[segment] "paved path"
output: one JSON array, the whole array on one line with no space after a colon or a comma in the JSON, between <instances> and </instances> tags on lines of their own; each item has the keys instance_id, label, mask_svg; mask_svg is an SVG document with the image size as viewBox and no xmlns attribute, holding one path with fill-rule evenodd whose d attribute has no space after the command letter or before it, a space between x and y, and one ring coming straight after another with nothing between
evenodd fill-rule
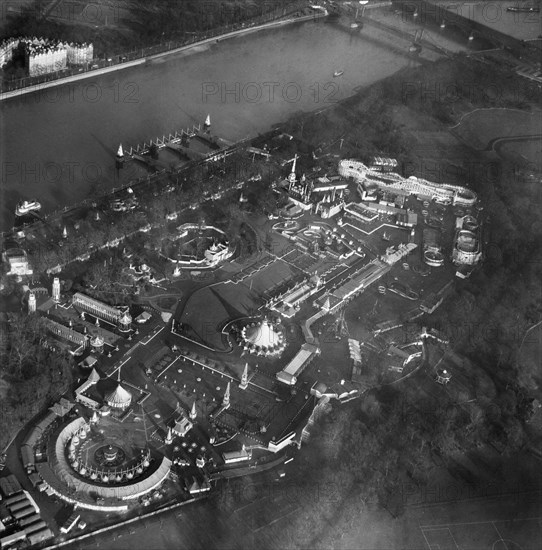
<instances>
[{"instance_id":1,"label":"paved path","mask_svg":"<svg viewBox=\"0 0 542 550\"><path fill-rule=\"evenodd\" d=\"M14 90L8 92L0 93L0 101L11 98L20 96L71 82L78 81L121 70L144 64L149 60L156 59L197 48L241 35L259 31L260 30L284 26L289 24L319 19L327 15L319 12L310 15L283 20L275 21L252 27L247 27L221 35L214 36L204 40L160 53L115 65L104 67L75 75L25 87L20 89Z\"/></svg>"}]
</instances>

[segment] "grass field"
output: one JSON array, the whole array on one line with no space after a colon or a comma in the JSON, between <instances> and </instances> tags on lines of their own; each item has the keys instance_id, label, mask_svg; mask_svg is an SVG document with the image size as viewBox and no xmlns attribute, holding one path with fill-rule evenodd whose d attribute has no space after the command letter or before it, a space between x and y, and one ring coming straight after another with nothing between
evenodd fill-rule
<instances>
[{"instance_id":1,"label":"grass field","mask_svg":"<svg viewBox=\"0 0 542 550\"><path fill-rule=\"evenodd\" d=\"M539 517L520 520L477 521L454 523L446 523L438 525L421 525L420 529L425 540L426 546L429 550L458 550L462 548L472 548L478 550L525 550L538 547L536 542L541 535Z\"/></svg>"},{"instance_id":2,"label":"grass field","mask_svg":"<svg viewBox=\"0 0 542 550\"><path fill-rule=\"evenodd\" d=\"M528 142L522 141L523 142L506 143L501 145L499 151L503 156L515 159L521 159L525 162L529 162L532 167L536 167L537 170L542 170L542 145L540 139L534 139Z\"/></svg>"},{"instance_id":3,"label":"grass field","mask_svg":"<svg viewBox=\"0 0 542 550\"><path fill-rule=\"evenodd\" d=\"M474 149L479 150L485 150L491 141L498 138L531 135L540 135L542 124L542 112L530 112L508 109L479 109L464 116L459 123L452 130L456 135Z\"/></svg>"}]
</instances>

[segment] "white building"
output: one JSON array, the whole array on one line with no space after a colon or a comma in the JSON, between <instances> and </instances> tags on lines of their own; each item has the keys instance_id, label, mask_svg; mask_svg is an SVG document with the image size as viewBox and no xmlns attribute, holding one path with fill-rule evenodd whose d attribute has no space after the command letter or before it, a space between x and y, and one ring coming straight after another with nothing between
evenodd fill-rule
<instances>
[{"instance_id":1,"label":"white building","mask_svg":"<svg viewBox=\"0 0 542 550\"><path fill-rule=\"evenodd\" d=\"M288 385L295 385L298 377L302 372L315 357L321 353L318 347L312 344L304 343L296 355L292 359L284 369L276 374L276 378L280 381Z\"/></svg>"},{"instance_id":2,"label":"white building","mask_svg":"<svg viewBox=\"0 0 542 550\"><path fill-rule=\"evenodd\" d=\"M476 193L464 187L450 184L439 184L413 176L405 178L398 174L391 172L384 173L380 170L372 170L359 161L344 159L339 162L339 173L344 177L349 177L362 184L366 188L377 188L386 192L414 195L419 198L430 199L443 204L450 204L466 206L474 205L478 199Z\"/></svg>"},{"instance_id":3,"label":"white building","mask_svg":"<svg viewBox=\"0 0 542 550\"><path fill-rule=\"evenodd\" d=\"M27 43L25 52L26 62L29 76L35 76L63 70L67 67L67 50L63 43L55 44Z\"/></svg>"},{"instance_id":4,"label":"white building","mask_svg":"<svg viewBox=\"0 0 542 550\"><path fill-rule=\"evenodd\" d=\"M126 314L114 307L108 305L98 300L89 297L82 293L78 292L73 295L72 300L73 306L84 311L115 324L120 323L121 319Z\"/></svg>"},{"instance_id":5,"label":"white building","mask_svg":"<svg viewBox=\"0 0 542 550\"><path fill-rule=\"evenodd\" d=\"M455 265L466 265L470 266L475 265L481 260L481 249L479 240L474 232L462 229L457 232L452 253L452 260Z\"/></svg>"},{"instance_id":6,"label":"white building","mask_svg":"<svg viewBox=\"0 0 542 550\"><path fill-rule=\"evenodd\" d=\"M179 419L176 420L175 424L172 428L172 432L178 436L183 437L193 428L193 424L186 416L182 415Z\"/></svg>"},{"instance_id":7,"label":"white building","mask_svg":"<svg viewBox=\"0 0 542 550\"><path fill-rule=\"evenodd\" d=\"M222 243L218 243L215 242L205 251L204 255L207 262L210 266L214 266L224 261L232 256L233 252L230 250L228 245Z\"/></svg>"},{"instance_id":8,"label":"white building","mask_svg":"<svg viewBox=\"0 0 542 550\"><path fill-rule=\"evenodd\" d=\"M236 451L225 452L222 454L225 464L230 464L247 461L251 459L252 454L251 449L247 450L243 444L242 450Z\"/></svg>"},{"instance_id":9,"label":"white building","mask_svg":"<svg viewBox=\"0 0 542 550\"><path fill-rule=\"evenodd\" d=\"M8 38L0 43L0 67L2 67L7 63L12 60L13 54L13 50L18 47L20 40L19 38Z\"/></svg>"},{"instance_id":10,"label":"white building","mask_svg":"<svg viewBox=\"0 0 542 550\"><path fill-rule=\"evenodd\" d=\"M13 248L5 251L2 255L3 261L9 264L10 269L7 273L7 275L31 275L33 271L28 261L26 252L23 249Z\"/></svg>"},{"instance_id":11,"label":"white building","mask_svg":"<svg viewBox=\"0 0 542 550\"><path fill-rule=\"evenodd\" d=\"M26 64L29 76L34 76L59 71L65 69L68 65L75 66L79 66L87 64L91 62L93 58L93 45L84 43L83 44L65 43L58 41L42 38L17 37L4 40L0 45L0 67L12 60L14 50L18 47L20 43L24 43Z\"/></svg>"},{"instance_id":12,"label":"white building","mask_svg":"<svg viewBox=\"0 0 542 550\"><path fill-rule=\"evenodd\" d=\"M91 62L93 58L93 44L77 44L71 43L66 45L67 53L67 63L70 65L83 65L87 64Z\"/></svg>"}]
</instances>

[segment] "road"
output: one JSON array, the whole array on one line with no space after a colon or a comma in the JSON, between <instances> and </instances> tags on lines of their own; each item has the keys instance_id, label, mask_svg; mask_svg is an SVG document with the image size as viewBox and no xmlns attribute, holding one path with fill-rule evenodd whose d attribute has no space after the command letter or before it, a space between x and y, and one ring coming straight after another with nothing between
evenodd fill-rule
<instances>
[{"instance_id":1,"label":"road","mask_svg":"<svg viewBox=\"0 0 542 550\"><path fill-rule=\"evenodd\" d=\"M14 97L18 97L30 93L48 88L64 85L68 83L82 80L144 64L149 60L158 59L167 56L187 51L204 46L241 35L247 34L261 30L284 26L293 23L297 23L319 19L326 16L325 14L316 13L310 15L271 22L251 27L246 27L221 35L214 36L194 43L170 50L130 61L108 66L58 79L29 86L19 89L6 92L0 93L0 101Z\"/></svg>"},{"instance_id":2,"label":"road","mask_svg":"<svg viewBox=\"0 0 542 550\"><path fill-rule=\"evenodd\" d=\"M531 141L535 140L540 141L542 138L542 133L539 133L531 135L526 135L507 137L503 137L495 138L489 141L485 149L487 151L493 151L498 152L498 148L502 145L504 145L510 142L518 142Z\"/></svg>"}]
</instances>

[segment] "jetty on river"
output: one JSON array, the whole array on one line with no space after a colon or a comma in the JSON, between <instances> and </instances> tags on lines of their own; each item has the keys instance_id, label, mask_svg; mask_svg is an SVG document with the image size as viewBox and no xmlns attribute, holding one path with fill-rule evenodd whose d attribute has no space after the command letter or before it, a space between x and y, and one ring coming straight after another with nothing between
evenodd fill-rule
<instances>
[{"instance_id":1,"label":"jetty on river","mask_svg":"<svg viewBox=\"0 0 542 550\"><path fill-rule=\"evenodd\" d=\"M183 129L172 134L162 136L126 149L123 154L129 159L141 162L150 168L157 171L167 168L167 163L150 155L154 145L157 151L165 149L175 152L181 157L189 161L201 161L205 162L221 160L236 151L241 143L235 143L209 133L210 123L208 117L202 129L200 125L195 125L190 129ZM192 140L196 140L202 144L204 151L189 147ZM269 157L268 152L252 149L253 153ZM117 154L117 159L121 159Z\"/></svg>"}]
</instances>

